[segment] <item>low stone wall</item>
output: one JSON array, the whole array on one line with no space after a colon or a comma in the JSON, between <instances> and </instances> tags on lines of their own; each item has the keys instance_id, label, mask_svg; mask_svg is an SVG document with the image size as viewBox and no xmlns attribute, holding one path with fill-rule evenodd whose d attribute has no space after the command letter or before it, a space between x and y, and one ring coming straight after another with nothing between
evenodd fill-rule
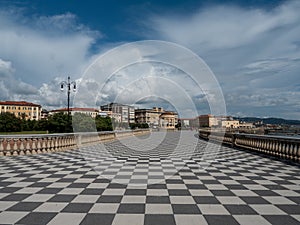
<instances>
[{"instance_id":1,"label":"low stone wall","mask_svg":"<svg viewBox=\"0 0 300 225\"><path fill-rule=\"evenodd\" d=\"M229 145L233 147L237 147L259 152L281 158L297 162L300 162L300 139L295 138L291 137L280 137L263 135L241 134L226 133L212 132L205 130L199 130L199 137L206 140L210 140Z\"/></svg>"},{"instance_id":2,"label":"low stone wall","mask_svg":"<svg viewBox=\"0 0 300 225\"><path fill-rule=\"evenodd\" d=\"M24 155L62 151L70 149L74 149L78 147L78 146L92 144L99 142L109 141L113 140L117 138L123 138L135 135L142 135L151 132L147 129L145 130L124 131L108 132L79 133L55 134L26 135L0 135L0 156Z\"/></svg>"}]
</instances>

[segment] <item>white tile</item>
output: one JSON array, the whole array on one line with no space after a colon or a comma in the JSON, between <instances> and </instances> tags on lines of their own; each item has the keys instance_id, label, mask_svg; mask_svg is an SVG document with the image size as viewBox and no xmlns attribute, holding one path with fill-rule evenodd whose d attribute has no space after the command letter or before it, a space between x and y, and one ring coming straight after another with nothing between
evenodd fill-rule
<instances>
[{"instance_id":1,"label":"white tile","mask_svg":"<svg viewBox=\"0 0 300 225\"><path fill-rule=\"evenodd\" d=\"M114 219L112 225L143 225L144 223L144 215L126 214L117 214Z\"/></svg>"},{"instance_id":2,"label":"white tile","mask_svg":"<svg viewBox=\"0 0 300 225\"><path fill-rule=\"evenodd\" d=\"M34 210L36 212L59 212L69 204L70 203L51 202L48 202L44 203Z\"/></svg>"},{"instance_id":3,"label":"white tile","mask_svg":"<svg viewBox=\"0 0 300 225\"><path fill-rule=\"evenodd\" d=\"M146 204L146 206L145 213L148 214L173 214L173 212L172 208L170 204Z\"/></svg>"},{"instance_id":4,"label":"white tile","mask_svg":"<svg viewBox=\"0 0 300 225\"><path fill-rule=\"evenodd\" d=\"M234 217L238 222L241 225L252 225L256 224L263 225L271 225L268 221L261 216L259 215L234 215Z\"/></svg>"},{"instance_id":5,"label":"white tile","mask_svg":"<svg viewBox=\"0 0 300 225\"><path fill-rule=\"evenodd\" d=\"M95 203L91 209L90 209L89 213L113 213L113 214L117 212L119 205L118 203L114 204L115 203Z\"/></svg>"},{"instance_id":6,"label":"white tile","mask_svg":"<svg viewBox=\"0 0 300 225\"><path fill-rule=\"evenodd\" d=\"M286 213L275 206L273 205L258 204L256 205L250 205L251 209L252 208L261 215L285 215Z\"/></svg>"},{"instance_id":7,"label":"white tile","mask_svg":"<svg viewBox=\"0 0 300 225\"><path fill-rule=\"evenodd\" d=\"M0 220L2 224L14 224L20 220L22 218L28 214L30 212L13 212L5 211L0 213Z\"/></svg>"},{"instance_id":8,"label":"white tile","mask_svg":"<svg viewBox=\"0 0 300 225\"><path fill-rule=\"evenodd\" d=\"M87 214L83 213L60 213L54 217L48 224L49 225L79 225L85 216Z\"/></svg>"},{"instance_id":9,"label":"white tile","mask_svg":"<svg viewBox=\"0 0 300 225\"><path fill-rule=\"evenodd\" d=\"M97 195L78 195L71 201L74 203L94 203L98 200L99 196Z\"/></svg>"},{"instance_id":10,"label":"white tile","mask_svg":"<svg viewBox=\"0 0 300 225\"><path fill-rule=\"evenodd\" d=\"M226 209L224 206L215 204L198 204L198 206L202 214L207 215L228 215L230 214Z\"/></svg>"},{"instance_id":11,"label":"white tile","mask_svg":"<svg viewBox=\"0 0 300 225\"><path fill-rule=\"evenodd\" d=\"M175 217L176 225L207 225L207 223L205 219L202 215L175 215Z\"/></svg>"}]
</instances>

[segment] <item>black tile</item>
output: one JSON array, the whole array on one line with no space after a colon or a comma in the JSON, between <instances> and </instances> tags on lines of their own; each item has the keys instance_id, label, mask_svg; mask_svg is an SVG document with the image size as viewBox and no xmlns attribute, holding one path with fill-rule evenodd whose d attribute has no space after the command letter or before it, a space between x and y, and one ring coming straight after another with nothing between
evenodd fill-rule
<instances>
[{"instance_id":1,"label":"black tile","mask_svg":"<svg viewBox=\"0 0 300 225\"><path fill-rule=\"evenodd\" d=\"M124 189L128 186L127 185L115 183L111 183L106 187L109 189Z\"/></svg>"},{"instance_id":2,"label":"black tile","mask_svg":"<svg viewBox=\"0 0 300 225\"><path fill-rule=\"evenodd\" d=\"M65 176L65 174L53 174L48 177L49 178L60 178Z\"/></svg>"},{"instance_id":3,"label":"black tile","mask_svg":"<svg viewBox=\"0 0 300 225\"><path fill-rule=\"evenodd\" d=\"M288 189L280 185L262 185L265 187L270 190L286 190Z\"/></svg>"},{"instance_id":4,"label":"black tile","mask_svg":"<svg viewBox=\"0 0 300 225\"><path fill-rule=\"evenodd\" d=\"M209 225L218 225L222 224L227 225L239 225L239 224L232 216L226 215L206 215L204 216L207 221Z\"/></svg>"},{"instance_id":5,"label":"black tile","mask_svg":"<svg viewBox=\"0 0 300 225\"><path fill-rule=\"evenodd\" d=\"M173 215L147 215L146 213L144 221L144 225L176 225L175 220Z\"/></svg>"},{"instance_id":6,"label":"black tile","mask_svg":"<svg viewBox=\"0 0 300 225\"><path fill-rule=\"evenodd\" d=\"M202 183L205 184L220 184L220 182L216 180L202 180Z\"/></svg>"},{"instance_id":7,"label":"black tile","mask_svg":"<svg viewBox=\"0 0 300 225\"><path fill-rule=\"evenodd\" d=\"M105 225L111 225L113 221L115 215L113 214L87 214L81 222L80 225L94 225L98 224Z\"/></svg>"},{"instance_id":8,"label":"black tile","mask_svg":"<svg viewBox=\"0 0 300 225\"><path fill-rule=\"evenodd\" d=\"M214 194L212 195L219 196L235 196L234 193L230 192L232 191L226 190L212 190L210 191Z\"/></svg>"},{"instance_id":9,"label":"black tile","mask_svg":"<svg viewBox=\"0 0 300 225\"><path fill-rule=\"evenodd\" d=\"M299 204L300 206L300 197L286 197L297 204Z\"/></svg>"},{"instance_id":10,"label":"black tile","mask_svg":"<svg viewBox=\"0 0 300 225\"><path fill-rule=\"evenodd\" d=\"M205 185L201 184L186 184L186 187L189 189L202 189L203 191L203 189L207 190L207 187Z\"/></svg>"},{"instance_id":11,"label":"black tile","mask_svg":"<svg viewBox=\"0 0 300 225\"><path fill-rule=\"evenodd\" d=\"M87 213L93 205L92 203L71 203L67 205L62 211L63 212L80 213Z\"/></svg>"},{"instance_id":12,"label":"black tile","mask_svg":"<svg viewBox=\"0 0 300 225\"><path fill-rule=\"evenodd\" d=\"M148 185L147 188L148 189L167 189L167 188L166 184L150 184L152 185Z\"/></svg>"},{"instance_id":13,"label":"black tile","mask_svg":"<svg viewBox=\"0 0 300 225\"><path fill-rule=\"evenodd\" d=\"M238 182L245 185L252 185L253 183L253 185L257 184L257 183L251 180L237 180L237 182Z\"/></svg>"},{"instance_id":14,"label":"black tile","mask_svg":"<svg viewBox=\"0 0 300 225\"><path fill-rule=\"evenodd\" d=\"M32 184L28 187L45 187L53 183L49 182L36 182Z\"/></svg>"},{"instance_id":15,"label":"black tile","mask_svg":"<svg viewBox=\"0 0 300 225\"><path fill-rule=\"evenodd\" d=\"M61 191L62 190L64 189L62 188L44 188L38 192L36 193L41 194L55 194Z\"/></svg>"},{"instance_id":16,"label":"black tile","mask_svg":"<svg viewBox=\"0 0 300 225\"><path fill-rule=\"evenodd\" d=\"M97 203L120 203L121 201L123 196L110 196L106 195L104 196L100 196L98 200L97 199Z\"/></svg>"},{"instance_id":17,"label":"black tile","mask_svg":"<svg viewBox=\"0 0 300 225\"><path fill-rule=\"evenodd\" d=\"M22 224L39 225L44 225L48 224L53 217L55 217L56 213L38 212L32 212L24 217L15 224Z\"/></svg>"},{"instance_id":18,"label":"black tile","mask_svg":"<svg viewBox=\"0 0 300 225\"><path fill-rule=\"evenodd\" d=\"M185 189L169 189L168 192L170 196L189 196L191 195L189 191Z\"/></svg>"},{"instance_id":19,"label":"black tile","mask_svg":"<svg viewBox=\"0 0 300 225\"><path fill-rule=\"evenodd\" d=\"M247 205L225 205L225 208L229 211L231 215L244 215L242 214L249 215L257 215L257 212Z\"/></svg>"},{"instance_id":20,"label":"black tile","mask_svg":"<svg viewBox=\"0 0 300 225\"><path fill-rule=\"evenodd\" d=\"M299 225L299 221L298 221L292 217L287 215L264 215L266 216L262 216L267 220L273 225Z\"/></svg>"},{"instance_id":21,"label":"black tile","mask_svg":"<svg viewBox=\"0 0 300 225\"><path fill-rule=\"evenodd\" d=\"M66 187L68 188L85 188L91 184L88 183L71 183L71 184Z\"/></svg>"},{"instance_id":22,"label":"black tile","mask_svg":"<svg viewBox=\"0 0 300 225\"><path fill-rule=\"evenodd\" d=\"M148 180L146 179L130 179L129 183L132 184L143 184L147 183Z\"/></svg>"},{"instance_id":23,"label":"black tile","mask_svg":"<svg viewBox=\"0 0 300 225\"><path fill-rule=\"evenodd\" d=\"M10 195L9 195L1 199L1 201L21 201L30 196L30 194L12 194Z\"/></svg>"},{"instance_id":24,"label":"black tile","mask_svg":"<svg viewBox=\"0 0 300 225\"><path fill-rule=\"evenodd\" d=\"M32 211L38 207L38 206L42 204L41 202L20 202L15 205L14 205L8 209L6 210L9 211Z\"/></svg>"},{"instance_id":25,"label":"black tile","mask_svg":"<svg viewBox=\"0 0 300 225\"><path fill-rule=\"evenodd\" d=\"M254 192L260 196L280 196L280 195L270 190L253 190L253 192Z\"/></svg>"},{"instance_id":26,"label":"black tile","mask_svg":"<svg viewBox=\"0 0 300 225\"><path fill-rule=\"evenodd\" d=\"M126 189L125 194L126 195L146 195L146 189Z\"/></svg>"},{"instance_id":27,"label":"black tile","mask_svg":"<svg viewBox=\"0 0 300 225\"><path fill-rule=\"evenodd\" d=\"M0 186L5 188L0 189L0 193L13 193L23 188L19 187L4 187L5 186L4 184L3 186L1 182L0 185Z\"/></svg>"},{"instance_id":28,"label":"black tile","mask_svg":"<svg viewBox=\"0 0 300 225\"><path fill-rule=\"evenodd\" d=\"M27 178L24 180L21 181L23 182L37 182L41 180L41 178Z\"/></svg>"},{"instance_id":29,"label":"black tile","mask_svg":"<svg viewBox=\"0 0 300 225\"><path fill-rule=\"evenodd\" d=\"M197 176L190 176L184 175L180 177L184 180L199 180Z\"/></svg>"},{"instance_id":30,"label":"black tile","mask_svg":"<svg viewBox=\"0 0 300 225\"><path fill-rule=\"evenodd\" d=\"M295 184L287 180L272 180L272 182L282 185L292 185Z\"/></svg>"},{"instance_id":31,"label":"black tile","mask_svg":"<svg viewBox=\"0 0 300 225\"><path fill-rule=\"evenodd\" d=\"M72 183L77 179L75 178L62 178L56 182L61 182Z\"/></svg>"},{"instance_id":32,"label":"black tile","mask_svg":"<svg viewBox=\"0 0 300 225\"><path fill-rule=\"evenodd\" d=\"M172 206L174 214L201 214L200 210L199 209L196 204L172 204Z\"/></svg>"},{"instance_id":33,"label":"black tile","mask_svg":"<svg viewBox=\"0 0 300 225\"><path fill-rule=\"evenodd\" d=\"M236 184L230 184L228 185L224 185L230 190L243 190L247 189L245 186Z\"/></svg>"},{"instance_id":34,"label":"black tile","mask_svg":"<svg viewBox=\"0 0 300 225\"><path fill-rule=\"evenodd\" d=\"M47 201L51 202L70 202L77 196L75 195L69 195L59 194L52 197L52 198Z\"/></svg>"},{"instance_id":35,"label":"black tile","mask_svg":"<svg viewBox=\"0 0 300 225\"><path fill-rule=\"evenodd\" d=\"M100 189L99 187L99 189L95 188L86 188L79 194L86 195L101 195L104 191L104 189Z\"/></svg>"},{"instance_id":36,"label":"black tile","mask_svg":"<svg viewBox=\"0 0 300 225\"><path fill-rule=\"evenodd\" d=\"M295 214L299 215L300 213L300 206L298 205L275 205L283 211L287 213L287 214L291 214L295 215Z\"/></svg>"},{"instance_id":37,"label":"black tile","mask_svg":"<svg viewBox=\"0 0 300 225\"><path fill-rule=\"evenodd\" d=\"M240 197L242 200L248 204L271 204L268 201L261 197L251 196L247 197L247 196L245 197Z\"/></svg>"},{"instance_id":38,"label":"black tile","mask_svg":"<svg viewBox=\"0 0 300 225\"><path fill-rule=\"evenodd\" d=\"M166 180L166 183L169 184L183 184L184 183L183 180L179 179L170 179Z\"/></svg>"},{"instance_id":39,"label":"black tile","mask_svg":"<svg viewBox=\"0 0 300 225\"><path fill-rule=\"evenodd\" d=\"M117 213L127 213L140 214L144 214L145 212L145 204L135 204L131 203L125 204L122 203L119 207Z\"/></svg>"},{"instance_id":40,"label":"black tile","mask_svg":"<svg viewBox=\"0 0 300 225\"><path fill-rule=\"evenodd\" d=\"M194 199L197 204L220 204L220 203L217 198L216 198L213 196L193 196Z\"/></svg>"},{"instance_id":41,"label":"black tile","mask_svg":"<svg viewBox=\"0 0 300 225\"><path fill-rule=\"evenodd\" d=\"M166 203L170 203L170 201L169 196L147 196L146 199L146 203L161 203L159 204Z\"/></svg>"}]
</instances>

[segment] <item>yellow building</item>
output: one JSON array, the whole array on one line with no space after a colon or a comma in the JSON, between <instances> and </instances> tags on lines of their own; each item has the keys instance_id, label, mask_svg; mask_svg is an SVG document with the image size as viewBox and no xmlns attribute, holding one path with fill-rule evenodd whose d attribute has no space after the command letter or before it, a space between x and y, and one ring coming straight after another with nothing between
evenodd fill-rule
<instances>
[{"instance_id":1,"label":"yellow building","mask_svg":"<svg viewBox=\"0 0 300 225\"><path fill-rule=\"evenodd\" d=\"M162 113L159 118L160 127L164 129L175 129L176 124L177 126L178 121L178 117L177 113L168 111L163 113Z\"/></svg>"},{"instance_id":2,"label":"yellow building","mask_svg":"<svg viewBox=\"0 0 300 225\"><path fill-rule=\"evenodd\" d=\"M222 127L225 128L239 128L239 121L237 120L225 120L223 121L222 122Z\"/></svg>"},{"instance_id":3,"label":"yellow building","mask_svg":"<svg viewBox=\"0 0 300 225\"><path fill-rule=\"evenodd\" d=\"M40 105L29 102L23 101L0 101L0 113L8 112L13 114L17 117L20 118L24 118L27 120L39 120L41 117L41 107Z\"/></svg>"},{"instance_id":4,"label":"yellow building","mask_svg":"<svg viewBox=\"0 0 300 225\"><path fill-rule=\"evenodd\" d=\"M153 107L153 109L136 109L135 112L135 119L138 124L147 123L151 128L155 128L159 127L159 123L160 115L164 112L163 108Z\"/></svg>"}]
</instances>

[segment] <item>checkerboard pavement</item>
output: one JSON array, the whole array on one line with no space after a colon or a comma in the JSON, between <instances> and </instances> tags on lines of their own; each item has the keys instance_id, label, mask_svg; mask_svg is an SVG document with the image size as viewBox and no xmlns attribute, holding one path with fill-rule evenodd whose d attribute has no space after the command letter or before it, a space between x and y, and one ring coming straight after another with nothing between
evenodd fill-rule
<instances>
[{"instance_id":1,"label":"checkerboard pavement","mask_svg":"<svg viewBox=\"0 0 300 225\"><path fill-rule=\"evenodd\" d=\"M153 133L151 138L144 137L139 139L132 137L107 143L84 147L80 149L54 153L0 158L0 224L61 225L106 225L110 224L117 225L175 225L222 224L226 225L243 224L247 225L260 224L300 224L300 188L299 165L292 165L264 156L222 146L217 152L217 145L211 144L196 138L195 133L187 131L185 132L169 132L159 145L155 146L154 141L161 133ZM189 148L192 139L197 141L192 154L185 152ZM142 150L127 147L128 142ZM143 151L143 142L145 150L152 144L153 150ZM174 149L180 145L178 151L170 157ZM210 153L203 154L208 145ZM179 134L183 141L178 143ZM213 157L208 157L211 153Z\"/></svg>"}]
</instances>

